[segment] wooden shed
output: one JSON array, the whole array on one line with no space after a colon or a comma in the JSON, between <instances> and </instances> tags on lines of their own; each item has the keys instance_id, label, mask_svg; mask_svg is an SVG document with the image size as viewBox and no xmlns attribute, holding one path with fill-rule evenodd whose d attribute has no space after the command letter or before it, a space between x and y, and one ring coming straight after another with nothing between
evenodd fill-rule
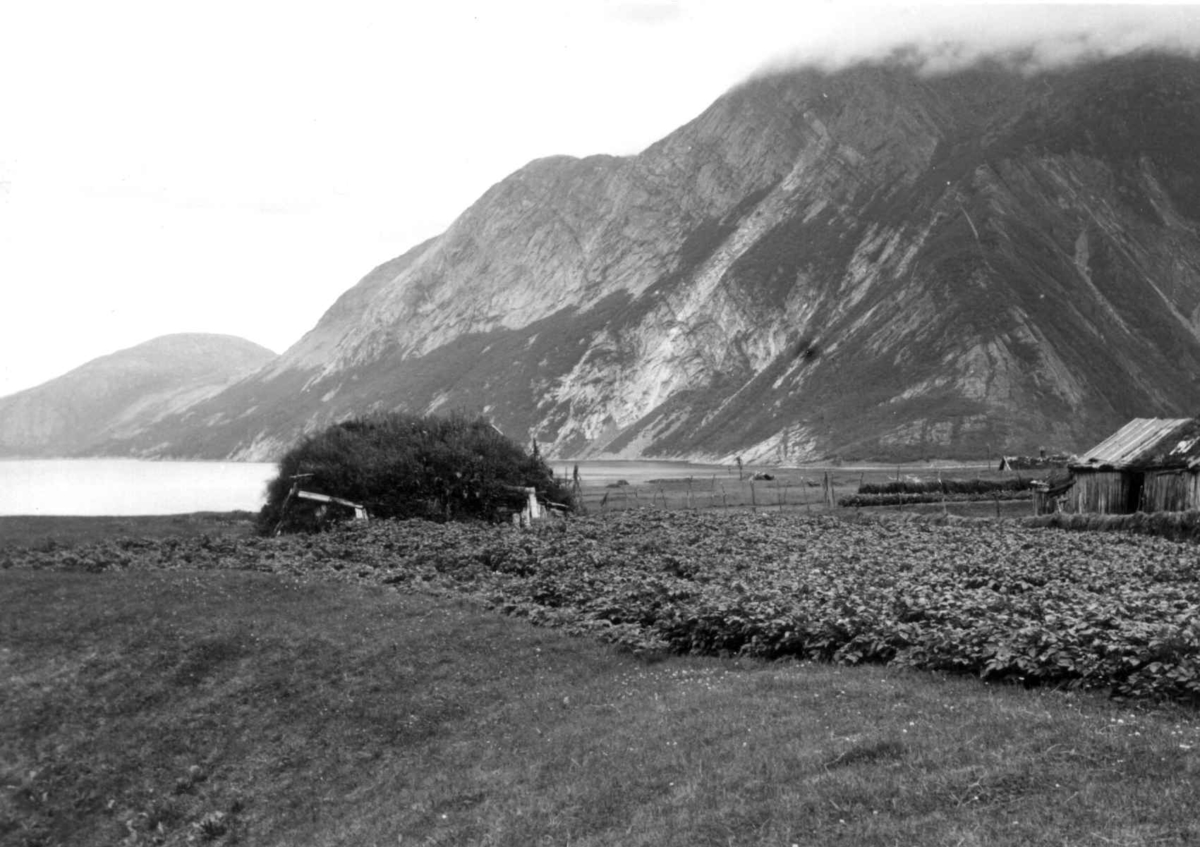
<instances>
[{"instance_id":1,"label":"wooden shed","mask_svg":"<svg viewBox=\"0 0 1200 847\"><path fill-rule=\"evenodd\" d=\"M1068 511L1118 514L1138 512L1182 511L1200 508L1200 419L1137 418L1131 421L1107 439L1069 465L1073 483L1065 498L1064 509Z\"/></svg>"}]
</instances>

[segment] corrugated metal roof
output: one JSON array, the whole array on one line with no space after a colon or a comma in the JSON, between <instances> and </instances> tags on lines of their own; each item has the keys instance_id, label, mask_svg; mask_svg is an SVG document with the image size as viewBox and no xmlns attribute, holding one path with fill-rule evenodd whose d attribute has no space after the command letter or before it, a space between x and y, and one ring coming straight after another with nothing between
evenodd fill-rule
<instances>
[{"instance_id":1,"label":"corrugated metal roof","mask_svg":"<svg viewBox=\"0 0 1200 847\"><path fill-rule=\"evenodd\" d=\"M1175 434L1194 421L1188 418L1178 419L1136 418L1074 462L1070 466L1077 467L1124 469L1144 465L1156 456L1168 457L1188 439L1178 444L1169 443ZM1200 454L1200 437L1195 442L1187 445L1183 452ZM1185 455L1175 456L1176 463L1183 458L1182 464L1189 464ZM1196 435L1200 436L1199 428Z\"/></svg>"},{"instance_id":2,"label":"corrugated metal roof","mask_svg":"<svg viewBox=\"0 0 1200 847\"><path fill-rule=\"evenodd\" d=\"M1180 427L1171 431L1139 456L1134 465L1139 469L1176 469L1200 467L1200 419L1189 420Z\"/></svg>"}]
</instances>

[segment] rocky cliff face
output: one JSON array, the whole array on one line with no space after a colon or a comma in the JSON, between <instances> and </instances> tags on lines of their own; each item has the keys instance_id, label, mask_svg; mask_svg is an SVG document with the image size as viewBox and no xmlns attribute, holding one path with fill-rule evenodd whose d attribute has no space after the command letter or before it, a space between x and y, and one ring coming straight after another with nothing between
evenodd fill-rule
<instances>
[{"instance_id":1,"label":"rocky cliff face","mask_svg":"<svg viewBox=\"0 0 1200 847\"><path fill-rule=\"evenodd\" d=\"M239 378L250 374L275 357L274 353L251 342L231 336L200 334L167 335L95 360L45 384L0 399L0 456L75 456L102 452L106 443L138 433L170 415L220 393Z\"/></svg>"},{"instance_id":2,"label":"rocky cliff face","mask_svg":"<svg viewBox=\"0 0 1200 847\"><path fill-rule=\"evenodd\" d=\"M188 409L111 441L107 449L207 457L268 458L314 427L376 409L484 412L511 436L537 438L547 454L562 457L742 457L757 459L982 457L988 453L1085 448L1133 416L1196 414L1200 391L1200 68L1192 59L1143 54L1034 76L986 65L948 76L922 77L901 65L863 66L828 75L808 69L754 80L723 96L698 118L635 157L537 160L490 189L441 236L378 268L340 299L308 335L258 374Z\"/></svg>"}]
</instances>

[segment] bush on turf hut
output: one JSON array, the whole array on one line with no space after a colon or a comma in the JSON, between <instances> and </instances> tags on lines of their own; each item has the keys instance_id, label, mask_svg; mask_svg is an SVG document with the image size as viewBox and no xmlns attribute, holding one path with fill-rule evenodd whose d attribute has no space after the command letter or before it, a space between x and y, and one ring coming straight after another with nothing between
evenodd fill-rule
<instances>
[{"instance_id":1,"label":"bush on turf hut","mask_svg":"<svg viewBox=\"0 0 1200 847\"><path fill-rule=\"evenodd\" d=\"M342 422L305 438L285 455L279 464L279 475L268 486L267 501L259 515L258 526L261 533L317 531L339 508L289 496L293 486L362 504L373 518L420 518L439 521L465 519L498 520L514 503L513 487L535 488L539 498L573 508L572 494L568 486L558 481L536 450L532 455L501 433L485 418L422 416L399 412L373 415Z\"/></svg>"}]
</instances>

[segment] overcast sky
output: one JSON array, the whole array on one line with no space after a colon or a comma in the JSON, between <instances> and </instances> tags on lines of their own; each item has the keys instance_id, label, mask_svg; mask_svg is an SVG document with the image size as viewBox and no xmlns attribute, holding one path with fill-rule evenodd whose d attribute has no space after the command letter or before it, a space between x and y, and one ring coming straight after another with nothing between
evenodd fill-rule
<instances>
[{"instance_id":1,"label":"overcast sky","mask_svg":"<svg viewBox=\"0 0 1200 847\"><path fill-rule=\"evenodd\" d=\"M1093 51L1124 52L1150 43L1187 48L1200 42L1200 6L928 5L771 2L767 0L445 0L441 2L151 2L43 2L3 4L0 18L0 396L36 385L101 355L172 332L213 332L240 335L281 353L313 326L332 301L373 267L441 231L488 187L532 159L552 154L635 153L702 111L727 88L773 61L844 63L879 54L905 41L924 45L933 71L969 60L981 52L1036 44L1037 61L1067 61Z\"/></svg>"}]
</instances>

